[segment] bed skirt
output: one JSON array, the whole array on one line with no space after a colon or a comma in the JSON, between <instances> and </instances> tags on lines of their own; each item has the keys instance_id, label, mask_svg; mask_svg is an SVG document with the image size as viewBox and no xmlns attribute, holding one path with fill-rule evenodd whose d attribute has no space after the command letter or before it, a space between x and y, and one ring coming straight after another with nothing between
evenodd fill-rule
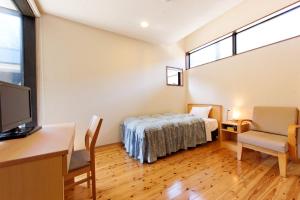
<instances>
[{"instance_id":1,"label":"bed skirt","mask_svg":"<svg viewBox=\"0 0 300 200\"><path fill-rule=\"evenodd\" d=\"M146 162L151 163L156 161L158 157L162 157L182 149L186 149L190 147L195 147L200 144L206 143L205 123L201 118L187 114L165 114L161 115L144 116L126 119L121 126L122 141L126 150L130 156L138 160L142 163Z\"/></svg>"}]
</instances>

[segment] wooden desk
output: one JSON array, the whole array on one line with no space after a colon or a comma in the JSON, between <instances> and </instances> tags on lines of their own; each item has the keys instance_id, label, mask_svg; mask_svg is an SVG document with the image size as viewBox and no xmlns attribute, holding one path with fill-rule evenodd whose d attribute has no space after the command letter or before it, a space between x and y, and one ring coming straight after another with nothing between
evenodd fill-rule
<instances>
[{"instance_id":1,"label":"wooden desk","mask_svg":"<svg viewBox=\"0 0 300 200\"><path fill-rule=\"evenodd\" d=\"M69 123L67 124L61 124L45 126L37 132L25 138L0 142L0 199L11 200L64 200L64 184L63 177L67 172L73 148L75 132L75 127L74 123Z\"/></svg>"}]
</instances>

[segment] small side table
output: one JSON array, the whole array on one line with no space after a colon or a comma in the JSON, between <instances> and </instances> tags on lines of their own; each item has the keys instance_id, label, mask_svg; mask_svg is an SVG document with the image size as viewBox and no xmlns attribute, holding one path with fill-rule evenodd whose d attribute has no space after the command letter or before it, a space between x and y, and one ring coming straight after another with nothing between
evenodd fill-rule
<instances>
[{"instance_id":1,"label":"small side table","mask_svg":"<svg viewBox=\"0 0 300 200\"><path fill-rule=\"evenodd\" d=\"M223 122L221 124L221 133L220 138L221 146L229 149L233 151L237 151L237 134L239 134L245 132L249 130L249 123L246 122L240 125L239 124L237 120L231 120L233 121L229 121Z\"/></svg>"}]
</instances>

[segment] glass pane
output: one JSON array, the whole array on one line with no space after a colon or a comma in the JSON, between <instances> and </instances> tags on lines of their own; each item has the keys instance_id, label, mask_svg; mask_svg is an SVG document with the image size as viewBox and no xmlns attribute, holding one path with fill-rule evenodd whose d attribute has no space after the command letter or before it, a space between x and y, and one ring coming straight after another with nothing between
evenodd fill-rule
<instances>
[{"instance_id":1,"label":"glass pane","mask_svg":"<svg viewBox=\"0 0 300 200\"><path fill-rule=\"evenodd\" d=\"M231 56L232 56L232 37L229 37L216 43L199 50L194 52L190 54L190 66L191 68L196 66L211 62L216 60Z\"/></svg>"},{"instance_id":2,"label":"glass pane","mask_svg":"<svg viewBox=\"0 0 300 200\"><path fill-rule=\"evenodd\" d=\"M22 56L21 55L21 45L22 47L21 38L22 38L21 31L21 19L19 15L16 11L9 10L2 8L0 10L0 80L12 83L19 84L23 84L23 75L21 61Z\"/></svg>"},{"instance_id":3,"label":"glass pane","mask_svg":"<svg viewBox=\"0 0 300 200\"><path fill-rule=\"evenodd\" d=\"M175 85L179 85L178 80L178 76L172 76L170 77L169 75L168 80L168 84Z\"/></svg>"},{"instance_id":4,"label":"glass pane","mask_svg":"<svg viewBox=\"0 0 300 200\"><path fill-rule=\"evenodd\" d=\"M286 39L294 37L300 35L300 27L299 23L300 19L300 7L297 8L279 16L242 32L237 34L237 53L245 52L246 51L260 47L280 41Z\"/></svg>"},{"instance_id":5,"label":"glass pane","mask_svg":"<svg viewBox=\"0 0 300 200\"><path fill-rule=\"evenodd\" d=\"M14 3L10 0L0 0L0 7L8 8L9 9L13 10L17 10L17 9Z\"/></svg>"}]
</instances>

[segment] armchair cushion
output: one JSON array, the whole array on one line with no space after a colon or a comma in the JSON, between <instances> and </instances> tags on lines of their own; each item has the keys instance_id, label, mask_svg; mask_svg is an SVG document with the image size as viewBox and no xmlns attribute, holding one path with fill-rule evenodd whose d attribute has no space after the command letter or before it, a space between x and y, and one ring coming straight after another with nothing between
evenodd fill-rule
<instances>
[{"instance_id":1,"label":"armchair cushion","mask_svg":"<svg viewBox=\"0 0 300 200\"><path fill-rule=\"evenodd\" d=\"M238 137L238 142L244 143L272 150L284 153L288 151L288 138L285 136L256 131L248 131L237 135L239 136Z\"/></svg>"},{"instance_id":2,"label":"armchair cushion","mask_svg":"<svg viewBox=\"0 0 300 200\"><path fill-rule=\"evenodd\" d=\"M297 124L298 113L298 109L295 107L254 107L253 114L253 123L251 129L257 131L273 133L287 136L288 134L288 126L292 124Z\"/></svg>"}]
</instances>

